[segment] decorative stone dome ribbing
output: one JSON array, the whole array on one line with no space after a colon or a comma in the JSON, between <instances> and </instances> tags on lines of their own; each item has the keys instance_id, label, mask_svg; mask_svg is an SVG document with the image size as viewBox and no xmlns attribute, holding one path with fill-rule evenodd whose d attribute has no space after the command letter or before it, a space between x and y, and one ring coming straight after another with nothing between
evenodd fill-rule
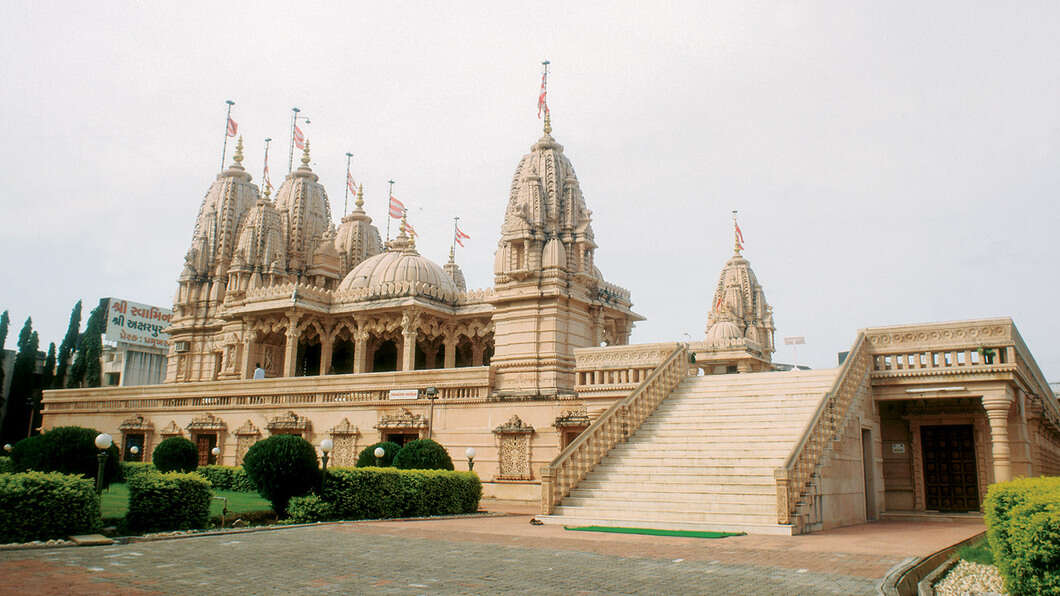
<instances>
[{"instance_id":1,"label":"decorative stone dome ribbing","mask_svg":"<svg viewBox=\"0 0 1060 596\"><path fill-rule=\"evenodd\" d=\"M593 256L596 246L591 225L591 213L587 208L571 161L563 153L563 147L547 132L519 162L514 175L495 262L495 275L519 277L523 272L554 268L574 273L583 272L590 275L593 270Z\"/></svg>"},{"instance_id":2,"label":"decorative stone dome ribbing","mask_svg":"<svg viewBox=\"0 0 1060 596\"><path fill-rule=\"evenodd\" d=\"M420 255L415 249L414 242L402 231L399 236L388 244L388 251L367 259L355 267L343 280L339 286L339 291L350 290L367 290L368 298L379 298L413 296L419 296L454 304L460 292L450 277L440 266L429 259Z\"/></svg>"},{"instance_id":3,"label":"decorative stone dome ribbing","mask_svg":"<svg viewBox=\"0 0 1060 596\"><path fill-rule=\"evenodd\" d=\"M372 220L363 209L363 186L358 189L355 209L343 218L337 230L334 245L338 252L340 260L340 272L343 276L367 258L380 254L383 250L381 239L378 229L372 225Z\"/></svg>"},{"instance_id":4,"label":"decorative stone dome ribbing","mask_svg":"<svg viewBox=\"0 0 1060 596\"><path fill-rule=\"evenodd\" d=\"M281 215L286 230L288 271L297 274L305 274L311 263L311 259L318 244L331 224L331 215L330 206L325 189L318 181L318 177L310 168L309 143L307 139L301 160L302 165L290 174L286 178L277 191L276 206Z\"/></svg>"},{"instance_id":5,"label":"decorative stone dome ribbing","mask_svg":"<svg viewBox=\"0 0 1060 596\"><path fill-rule=\"evenodd\" d=\"M462 292L466 291L466 281L462 271L455 261L455 250L451 248L449 256L449 261L444 265L443 269L447 273L454 283L458 290Z\"/></svg>"},{"instance_id":6,"label":"decorative stone dome ribbing","mask_svg":"<svg viewBox=\"0 0 1060 596\"><path fill-rule=\"evenodd\" d=\"M286 275L286 244L284 240L283 227L280 215L268 198L268 189L265 194L249 211L241 224L232 264L229 269L230 273L240 272L255 273L270 275ZM256 275L251 287L258 286L262 280Z\"/></svg>"},{"instance_id":7,"label":"decorative stone dome ribbing","mask_svg":"<svg viewBox=\"0 0 1060 596\"><path fill-rule=\"evenodd\" d=\"M772 309L766 301L763 290L748 262L738 250L726 263L721 272L713 298L712 308L708 317L707 344L716 343L718 348L733 345L737 337L747 339L766 354L774 352L774 325Z\"/></svg>"},{"instance_id":8,"label":"decorative stone dome ribbing","mask_svg":"<svg viewBox=\"0 0 1060 596\"><path fill-rule=\"evenodd\" d=\"M225 275L237 242L238 227L245 214L257 201L259 194L257 186L251 183L251 177L242 166L243 154L242 137L238 142L231 166L219 174L206 193L197 218L191 246L185 258L185 265L180 280L207 279Z\"/></svg>"}]
</instances>

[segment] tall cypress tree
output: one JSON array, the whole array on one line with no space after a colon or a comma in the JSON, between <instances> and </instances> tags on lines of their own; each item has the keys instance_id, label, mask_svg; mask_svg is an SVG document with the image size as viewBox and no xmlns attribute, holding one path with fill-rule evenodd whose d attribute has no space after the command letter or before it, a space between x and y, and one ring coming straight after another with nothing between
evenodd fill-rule
<instances>
[{"instance_id":1,"label":"tall cypress tree","mask_svg":"<svg viewBox=\"0 0 1060 596\"><path fill-rule=\"evenodd\" d=\"M41 378L41 389L52 389L55 374L56 360L56 346L54 342L50 342Z\"/></svg>"},{"instance_id":2,"label":"tall cypress tree","mask_svg":"<svg viewBox=\"0 0 1060 596\"><path fill-rule=\"evenodd\" d=\"M108 304L105 299L101 299L99 305L91 312L84 332L80 335L77 353L66 382L66 387L97 387L101 386L102 368L101 364L102 350L102 334L105 327Z\"/></svg>"},{"instance_id":3,"label":"tall cypress tree","mask_svg":"<svg viewBox=\"0 0 1060 596\"><path fill-rule=\"evenodd\" d=\"M2 364L4 359L3 355L5 344L9 329L9 315L6 309L0 316L0 404L4 403L3 402L4 372Z\"/></svg>"},{"instance_id":4,"label":"tall cypress tree","mask_svg":"<svg viewBox=\"0 0 1060 596\"><path fill-rule=\"evenodd\" d=\"M32 319L28 317L19 335L18 345L19 349L15 360L8 405L2 428L4 442L14 442L26 437L29 422L30 404L34 399L37 388L36 361L39 345L39 338L32 328Z\"/></svg>"},{"instance_id":5,"label":"tall cypress tree","mask_svg":"<svg viewBox=\"0 0 1060 596\"><path fill-rule=\"evenodd\" d=\"M82 301L78 300L71 312L66 334L60 345L57 360L57 369L53 383L54 388L62 388L66 386L66 378L73 352L77 348L80 330L80 325L82 313Z\"/></svg>"}]
</instances>

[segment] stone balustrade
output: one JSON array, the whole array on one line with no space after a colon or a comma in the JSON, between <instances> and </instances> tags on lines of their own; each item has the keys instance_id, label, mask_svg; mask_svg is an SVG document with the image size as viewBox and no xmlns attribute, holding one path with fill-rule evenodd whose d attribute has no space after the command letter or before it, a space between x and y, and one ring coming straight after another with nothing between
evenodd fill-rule
<instances>
[{"instance_id":1,"label":"stone balustrade","mask_svg":"<svg viewBox=\"0 0 1060 596\"><path fill-rule=\"evenodd\" d=\"M439 400L485 401L489 391L489 366L451 369L436 369L401 372L390 372L248 380L202 382L140 386L45 391L42 403L44 417L55 413L137 411L195 409L225 410L250 407L327 406L345 402L381 402L390 400L390 389L418 389L420 400L426 399L423 391L429 386L436 387ZM412 400L395 400L396 404Z\"/></svg>"},{"instance_id":2,"label":"stone balustrade","mask_svg":"<svg viewBox=\"0 0 1060 596\"><path fill-rule=\"evenodd\" d=\"M582 348L575 350L575 391L580 395L588 397L625 397L648 377L657 366L661 363L678 347L677 343L664 343Z\"/></svg>"}]
</instances>

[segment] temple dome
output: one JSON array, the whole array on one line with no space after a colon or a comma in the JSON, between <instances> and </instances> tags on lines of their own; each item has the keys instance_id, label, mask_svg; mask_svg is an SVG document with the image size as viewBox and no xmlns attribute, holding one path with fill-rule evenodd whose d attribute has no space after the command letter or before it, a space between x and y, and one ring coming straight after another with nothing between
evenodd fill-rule
<instances>
[{"instance_id":1,"label":"temple dome","mask_svg":"<svg viewBox=\"0 0 1060 596\"><path fill-rule=\"evenodd\" d=\"M706 336L706 344L711 348L725 348L739 344L743 338L740 328L732 321L727 320L717 322L711 326Z\"/></svg>"},{"instance_id":2,"label":"temple dome","mask_svg":"<svg viewBox=\"0 0 1060 596\"><path fill-rule=\"evenodd\" d=\"M379 231L372 223L372 219L365 212L363 208L363 187L358 189L355 208L350 214L343 217L337 230L334 245L340 257L341 273L344 275L366 259L382 253L383 248Z\"/></svg>"},{"instance_id":3,"label":"temple dome","mask_svg":"<svg viewBox=\"0 0 1060 596\"><path fill-rule=\"evenodd\" d=\"M766 301L763 289L752 269L748 260L742 255L738 246L733 256L727 261L720 274L707 324L707 342L714 340L720 342L726 341L736 332L740 338L745 338L766 353L771 353L775 350L773 340L775 328L771 307Z\"/></svg>"},{"instance_id":4,"label":"temple dome","mask_svg":"<svg viewBox=\"0 0 1060 596\"><path fill-rule=\"evenodd\" d=\"M398 238L389 243L387 252L373 256L363 261L347 274L338 287L339 291L366 289L371 297L424 296L451 303L460 292L453 280L438 264L421 255L415 250L414 243L402 232Z\"/></svg>"},{"instance_id":5,"label":"temple dome","mask_svg":"<svg viewBox=\"0 0 1060 596\"><path fill-rule=\"evenodd\" d=\"M235 256L229 271L265 271L272 263L286 263L286 248L283 236L283 228L280 215L269 200L265 196L252 207L243 220L236 245Z\"/></svg>"},{"instance_id":6,"label":"temple dome","mask_svg":"<svg viewBox=\"0 0 1060 596\"><path fill-rule=\"evenodd\" d=\"M310 169L309 144L307 139L301 160L302 165L290 174L286 178L277 191L276 207L280 214L286 229L288 267L290 272L304 274L311 265L311 260L319 242L321 242L332 221L329 201L324 186L318 183L318 176Z\"/></svg>"}]
</instances>

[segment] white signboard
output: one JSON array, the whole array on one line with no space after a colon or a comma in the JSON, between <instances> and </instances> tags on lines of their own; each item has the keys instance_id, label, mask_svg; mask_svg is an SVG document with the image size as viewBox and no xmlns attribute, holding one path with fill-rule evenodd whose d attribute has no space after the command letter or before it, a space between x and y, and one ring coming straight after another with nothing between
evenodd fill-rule
<instances>
[{"instance_id":1,"label":"white signboard","mask_svg":"<svg viewBox=\"0 0 1060 596\"><path fill-rule=\"evenodd\" d=\"M784 341L786 345L798 345L805 344L805 337L801 336L796 336L792 337L785 337Z\"/></svg>"},{"instance_id":2,"label":"white signboard","mask_svg":"<svg viewBox=\"0 0 1060 596\"><path fill-rule=\"evenodd\" d=\"M104 335L106 340L148 347L166 349L169 336L162 332L171 322L173 311L117 298L109 298L107 324Z\"/></svg>"},{"instance_id":3,"label":"white signboard","mask_svg":"<svg viewBox=\"0 0 1060 596\"><path fill-rule=\"evenodd\" d=\"M389 393L389 399L394 400L413 400L418 399L418 389L392 389Z\"/></svg>"}]
</instances>

